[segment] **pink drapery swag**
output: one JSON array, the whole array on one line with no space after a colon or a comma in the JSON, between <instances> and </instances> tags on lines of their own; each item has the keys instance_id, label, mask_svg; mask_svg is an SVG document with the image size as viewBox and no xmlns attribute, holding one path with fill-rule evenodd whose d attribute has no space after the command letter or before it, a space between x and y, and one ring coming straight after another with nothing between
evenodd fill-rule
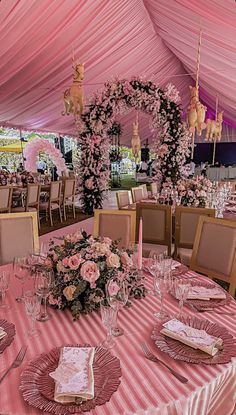
<instances>
[{"instance_id":1,"label":"pink drapery swag","mask_svg":"<svg viewBox=\"0 0 236 415\"><path fill-rule=\"evenodd\" d=\"M184 172L184 166L189 155L190 138L187 130L181 119L180 100L178 91L170 84L163 90L151 81L133 77L130 81L117 79L111 82L106 83L103 91L99 94L95 95L89 106L89 110L81 116L82 120L78 121L79 141L81 148L80 171L79 175L82 207L84 211L89 214L93 213L94 208L101 208L103 199L108 186L109 174L109 140L106 135L118 115L128 113L133 109L141 111L150 116L150 128L153 133L152 151L159 157L159 166L155 180L159 182L161 186L166 182L174 186L181 178Z\"/></svg>"},{"instance_id":2,"label":"pink drapery swag","mask_svg":"<svg viewBox=\"0 0 236 415\"><path fill-rule=\"evenodd\" d=\"M203 37L200 76L200 95L207 107L214 109L216 91L220 98L220 109L224 109L224 119L235 123L234 109L236 102L235 59L234 61L236 31L235 20L235 6L232 0L195 0L191 1L157 0L133 0L125 1L117 0L69 1L31 0L2 0L0 4L0 92L1 96L0 109L0 122L31 129L51 131L76 135L73 116L62 117L63 103L62 92L72 84L72 49L76 58L85 63L85 76L84 83L85 97L88 97L113 76L117 74L128 79L133 75L145 75L162 87L169 82L173 83L181 93L183 109L186 110L189 99L188 85L193 85L192 77L185 72L196 73L196 52L200 18L202 19ZM134 114L130 113L122 121L123 129L122 142L129 145ZM151 136L145 119L140 118L140 135L143 140ZM229 131L223 134L223 140L234 139Z\"/></svg>"}]
</instances>

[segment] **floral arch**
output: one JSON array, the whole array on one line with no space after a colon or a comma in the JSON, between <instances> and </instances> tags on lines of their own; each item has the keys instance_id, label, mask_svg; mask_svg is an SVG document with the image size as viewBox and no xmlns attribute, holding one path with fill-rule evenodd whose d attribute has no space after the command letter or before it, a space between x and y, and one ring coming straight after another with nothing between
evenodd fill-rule
<instances>
[{"instance_id":1,"label":"floral arch","mask_svg":"<svg viewBox=\"0 0 236 415\"><path fill-rule=\"evenodd\" d=\"M173 85L168 84L165 90L160 89L155 83L139 78L133 78L129 80L116 80L105 84L103 91L95 96L89 106L89 110L83 114L78 124L79 134L79 144L81 148L80 173L80 185L82 208L88 215L93 213L94 208L101 208L103 199L108 188L109 176L109 142L107 130L111 128L117 115L125 114L132 109L140 110L150 115L150 127L154 135L151 151L159 158L159 168L156 179L160 181L161 186L166 182L175 185L182 176L186 159L190 154L190 140L188 132L181 118L180 100L178 92Z\"/></svg>"},{"instance_id":2,"label":"floral arch","mask_svg":"<svg viewBox=\"0 0 236 415\"><path fill-rule=\"evenodd\" d=\"M25 167L27 171L32 172L37 172L37 158L40 152L45 152L49 156L56 167L59 175L60 175L62 171L66 171L67 169L65 162L63 158L62 154L59 149L55 148L55 147L51 142L46 139L39 138L35 139L28 143L24 149Z\"/></svg>"}]
</instances>

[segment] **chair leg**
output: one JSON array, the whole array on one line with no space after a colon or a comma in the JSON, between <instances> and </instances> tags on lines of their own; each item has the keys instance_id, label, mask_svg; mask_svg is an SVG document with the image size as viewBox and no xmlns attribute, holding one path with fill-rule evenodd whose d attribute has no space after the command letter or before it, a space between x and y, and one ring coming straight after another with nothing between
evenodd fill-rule
<instances>
[{"instance_id":1,"label":"chair leg","mask_svg":"<svg viewBox=\"0 0 236 415\"><path fill-rule=\"evenodd\" d=\"M75 220L75 204L74 201L72 206L73 210L73 216Z\"/></svg>"},{"instance_id":2,"label":"chair leg","mask_svg":"<svg viewBox=\"0 0 236 415\"><path fill-rule=\"evenodd\" d=\"M67 217L66 219L66 207L64 203L63 208L64 219L66 222Z\"/></svg>"},{"instance_id":3,"label":"chair leg","mask_svg":"<svg viewBox=\"0 0 236 415\"><path fill-rule=\"evenodd\" d=\"M60 221L62 224L62 217L61 208L59 205L59 211Z\"/></svg>"},{"instance_id":4,"label":"chair leg","mask_svg":"<svg viewBox=\"0 0 236 415\"><path fill-rule=\"evenodd\" d=\"M49 212L50 222L51 226L53 226L52 214L52 210L50 208Z\"/></svg>"}]
</instances>

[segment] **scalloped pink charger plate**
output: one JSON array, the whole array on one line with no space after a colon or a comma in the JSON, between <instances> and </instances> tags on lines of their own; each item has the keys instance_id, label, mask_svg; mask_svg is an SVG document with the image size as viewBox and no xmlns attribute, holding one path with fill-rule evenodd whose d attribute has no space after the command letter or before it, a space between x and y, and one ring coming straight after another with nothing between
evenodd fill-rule
<instances>
[{"instance_id":1,"label":"scalloped pink charger plate","mask_svg":"<svg viewBox=\"0 0 236 415\"><path fill-rule=\"evenodd\" d=\"M3 328L7 335L0 340L0 353L4 353L3 352L12 342L14 338L15 334L15 327L13 323L9 323L8 321L4 319L0 319L0 327Z\"/></svg>"}]
</instances>

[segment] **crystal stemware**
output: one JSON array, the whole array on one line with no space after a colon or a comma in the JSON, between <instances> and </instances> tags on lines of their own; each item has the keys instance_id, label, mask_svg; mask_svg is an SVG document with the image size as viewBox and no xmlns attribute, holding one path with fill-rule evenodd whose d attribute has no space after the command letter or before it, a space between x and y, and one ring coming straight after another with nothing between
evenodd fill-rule
<instances>
[{"instance_id":1,"label":"crystal stemware","mask_svg":"<svg viewBox=\"0 0 236 415\"><path fill-rule=\"evenodd\" d=\"M175 284L175 288L174 286L175 291L175 295L176 297L179 301L179 309L178 318L182 318L183 316L183 309L184 301L186 301L190 287L190 285L186 280L176 279Z\"/></svg>"},{"instance_id":2,"label":"crystal stemware","mask_svg":"<svg viewBox=\"0 0 236 415\"><path fill-rule=\"evenodd\" d=\"M118 317L118 313L121 308L124 307L127 302L129 294L129 290L126 281L118 281L114 279L110 279L106 285L106 290L107 300L109 304L116 312L117 319ZM122 329L118 327L113 327L113 335L116 337L121 335L124 333L123 329Z\"/></svg>"},{"instance_id":3,"label":"crystal stemware","mask_svg":"<svg viewBox=\"0 0 236 415\"><path fill-rule=\"evenodd\" d=\"M29 336L35 336L39 334L40 332L35 326L36 318L40 312L41 298L38 294L33 291L27 291L24 295L24 303L26 312L31 318L32 323L31 328L28 333L29 333Z\"/></svg>"},{"instance_id":4,"label":"crystal stemware","mask_svg":"<svg viewBox=\"0 0 236 415\"><path fill-rule=\"evenodd\" d=\"M113 338L113 334L112 330L114 326L116 317L116 310L109 305L106 299L102 299L100 303L100 307L102 320L103 325L106 327L107 331L107 335L106 339L102 342L102 346L103 346L108 349L114 347L115 343L114 339Z\"/></svg>"},{"instance_id":5,"label":"crystal stemware","mask_svg":"<svg viewBox=\"0 0 236 415\"><path fill-rule=\"evenodd\" d=\"M6 292L8 290L10 281L10 273L2 270L1 272L0 270L0 291L1 297L0 308L8 309L10 308L8 304L5 302Z\"/></svg>"},{"instance_id":6,"label":"crystal stemware","mask_svg":"<svg viewBox=\"0 0 236 415\"><path fill-rule=\"evenodd\" d=\"M154 294L159 297L160 297L161 305L160 311L154 313L154 317L158 318L158 319L162 320L168 317L168 315L164 310L164 299L169 287L168 285L168 281L166 275L158 274L154 279L153 285L154 287Z\"/></svg>"},{"instance_id":7,"label":"crystal stemware","mask_svg":"<svg viewBox=\"0 0 236 415\"><path fill-rule=\"evenodd\" d=\"M42 322L46 321L51 318L51 316L47 311L47 298L49 295L52 287L53 279L53 275L52 271L48 271L44 269L41 270L36 272L35 277L35 290L38 295L42 298L43 310L43 311L39 316L38 314L37 320Z\"/></svg>"},{"instance_id":8,"label":"crystal stemware","mask_svg":"<svg viewBox=\"0 0 236 415\"><path fill-rule=\"evenodd\" d=\"M13 266L14 274L16 278L20 281L22 286L21 291L21 295L15 299L17 300L15 301L22 302L24 301L24 285L26 280L29 275L29 268L30 270L29 264L28 257L15 257L14 259Z\"/></svg>"}]
</instances>

